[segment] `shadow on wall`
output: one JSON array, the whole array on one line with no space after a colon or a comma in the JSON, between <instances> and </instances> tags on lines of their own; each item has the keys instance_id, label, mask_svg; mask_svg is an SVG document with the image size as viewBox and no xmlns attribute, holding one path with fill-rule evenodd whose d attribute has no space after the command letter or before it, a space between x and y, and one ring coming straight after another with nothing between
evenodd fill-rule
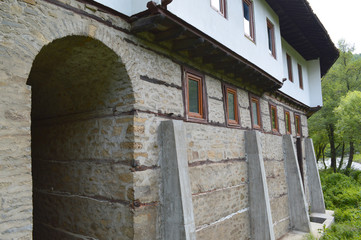
<instances>
[{"instance_id":1,"label":"shadow on wall","mask_svg":"<svg viewBox=\"0 0 361 240\"><path fill-rule=\"evenodd\" d=\"M124 65L119 56L101 42L88 37L70 36L54 41L42 49L34 61L28 82L32 87L32 112L31 119L33 192L34 210L34 239L71 239L81 237L92 237L100 239L131 239L133 234L133 222L129 204L132 198L133 188L132 174L129 169L133 154L129 146L134 140L132 132L127 130L133 124L133 117L125 113L133 109L134 96L131 84Z\"/></svg>"}]
</instances>

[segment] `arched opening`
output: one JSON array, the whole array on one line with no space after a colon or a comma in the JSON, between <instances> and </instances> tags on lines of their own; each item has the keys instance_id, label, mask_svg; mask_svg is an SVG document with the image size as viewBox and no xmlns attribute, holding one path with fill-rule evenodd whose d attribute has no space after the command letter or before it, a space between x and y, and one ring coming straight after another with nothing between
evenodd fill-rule
<instances>
[{"instance_id":1,"label":"arched opening","mask_svg":"<svg viewBox=\"0 0 361 240\"><path fill-rule=\"evenodd\" d=\"M133 142L133 135L130 131L134 117L126 113L133 108L134 98L131 84L124 65L117 54L99 41L88 37L70 36L54 41L42 49L34 61L28 82L32 86L31 143L32 161L34 216L34 239L131 239L133 234L132 212L129 207L132 196L133 182L130 164L132 157L131 143Z\"/></svg>"}]
</instances>

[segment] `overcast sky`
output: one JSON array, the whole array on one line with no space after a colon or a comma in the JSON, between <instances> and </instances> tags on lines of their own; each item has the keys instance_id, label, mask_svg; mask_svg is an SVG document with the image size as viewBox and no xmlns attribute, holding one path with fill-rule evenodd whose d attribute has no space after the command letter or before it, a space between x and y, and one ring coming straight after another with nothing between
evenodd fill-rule
<instances>
[{"instance_id":1,"label":"overcast sky","mask_svg":"<svg viewBox=\"0 0 361 240\"><path fill-rule=\"evenodd\" d=\"M355 53L361 53L361 0L341 0L343 1L335 0L308 0L314 12L318 17L325 27L336 46L339 39L343 38L348 43L355 45Z\"/></svg>"}]
</instances>

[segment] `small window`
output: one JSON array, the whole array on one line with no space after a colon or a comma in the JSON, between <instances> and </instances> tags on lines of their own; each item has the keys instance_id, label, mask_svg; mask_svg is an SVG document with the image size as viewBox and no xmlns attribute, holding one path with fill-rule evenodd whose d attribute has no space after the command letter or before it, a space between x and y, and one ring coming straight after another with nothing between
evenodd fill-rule
<instances>
[{"instance_id":1,"label":"small window","mask_svg":"<svg viewBox=\"0 0 361 240\"><path fill-rule=\"evenodd\" d=\"M291 126L291 122L290 113L289 111L285 111L285 122L286 130L286 134L290 134L292 133Z\"/></svg>"},{"instance_id":2,"label":"small window","mask_svg":"<svg viewBox=\"0 0 361 240\"><path fill-rule=\"evenodd\" d=\"M254 27L253 8L253 3L249 0L243 0L243 5L244 23L244 31L246 36L250 38L254 41Z\"/></svg>"},{"instance_id":3,"label":"small window","mask_svg":"<svg viewBox=\"0 0 361 240\"><path fill-rule=\"evenodd\" d=\"M202 75L190 70L185 70L185 79L184 83L185 89L185 100L186 114L188 120L190 118L204 120L206 119L206 106L205 101L204 78Z\"/></svg>"},{"instance_id":4,"label":"small window","mask_svg":"<svg viewBox=\"0 0 361 240\"><path fill-rule=\"evenodd\" d=\"M239 125L238 103L237 97L237 93L236 89L225 85L224 88L224 94L226 113L226 121L228 126L232 126Z\"/></svg>"},{"instance_id":5,"label":"small window","mask_svg":"<svg viewBox=\"0 0 361 240\"><path fill-rule=\"evenodd\" d=\"M292 66L292 62L291 58L287 53L286 55L287 61L288 74L288 78L292 83L293 81L293 75Z\"/></svg>"},{"instance_id":6,"label":"small window","mask_svg":"<svg viewBox=\"0 0 361 240\"><path fill-rule=\"evenodd\" d=\"M256 97L251 97L251 110L252 124L253 128L261 128L261 121L260 110L260 106L259 99Z\"/></svg>"},{"instance_id":7,"label":"small window","mask_svg":"<svg viewBox=\"0 0 361 240\"><path fill-rule=\"evenodd\" d=\"M301 126L300 115L296 115L295 113L295 124L297 136L301 136Z\"/></svg>"},{"instance_id":8,"label":"small window","mask_svg":"<svg viewBox=\"0 0 361 240\"><path fill-rule=\"evenodd\" d=\"M218 12L225 17L226 17L226 10L225 12L226 6L226 0L211 0L211 6Z\"/></svg>"},{"instance_id":9,"label":"small window","mask_svg":"<svg viewBox=\"0 0 361 240\"><path fill-rule=\"evenodd\" d=\"M269 53L275 58L276 58L275 43L275 39L274 26L267 18L267 27L268 41L268 45Z\"/></svg>"},{"instance_id":10,"label":"small window","mask_svg":"<svg viewBox=\"0 0 361 240\"><path fill-rule=\"evenodd\" d=\"M270 105L271 124L271 127L273 132L278 132L279 130L278 124L277 107L275 105L271 104Z\"/></svg>"},{"instance_id":11,"label":"small window","mask_svg":"<svg viewBox=\"0 0 361 240\"><path fill-rule=\"evenodd\" d=\"M303 78L302 67L299 63L298 66L298 70L299 82L299 86L302 90L303 88Z\"/></svg>"}]
</instances>

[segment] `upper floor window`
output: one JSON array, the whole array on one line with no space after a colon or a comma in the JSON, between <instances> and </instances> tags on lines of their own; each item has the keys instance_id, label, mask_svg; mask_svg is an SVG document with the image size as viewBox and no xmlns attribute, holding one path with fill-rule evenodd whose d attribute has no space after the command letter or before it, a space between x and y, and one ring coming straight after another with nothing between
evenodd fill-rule
<instances>
[{"instance_id":1,"label":"upper floor window","mask_svg":"<svg viewBox=\"0 0 361 240\"><path fill-rule=\"evenodd\" d=\"M225 17L226 17L226 0L211 0L211 6L218 12Z\"/></svg>"},{"instance_id":2,"label":"upper floor window","mask_svg":"<svg viewBox=\"0 0 361 240\"><path fill-rule=\"evenodd\" d=\"M250 39L254 41L254 27L253 8L253 2L252 2L249 0L243 0L243 5L244 23L244 27L245 35L249 37Z\"/></svg>"},{"instance_id":3,"label":"upper floor window","mask_svg":"<svg viewBox=\"0 0 361 240\"><path fill-rule=\"evenodd\" d=\"M285 111L285 120L286 134L290 134L292 133L291 126L291 122L290 113L289 111Z\"/></svg>"},{"instance_id":4,"label":"upper floor window","mask_svg":"<svg viewBox=\"0 0 361 240\"><path fill-rule=\"evenodd\" d=\"M292 83L293 81L293 75L292 66L292 62L291 57L287 54L286 53L287 63L288 74L288 78Z\"/></svg>"},{"instance_id":5,"label":"upper floor window","mask_svg":"<svg viewBox=\"0 0 361 240\"><path fill-rule=\"evenodd\" d=\"M227 125L231 126L234 125L239 125L238 103L237 98L237 91L236 89L226 85L224 87L224 95L226 111L226 117Z\"/></svg>"},{"instance_id":6,"label":"upper floor window","mask_svg":"<svg viewBox=\"0 0 361 240\"><path fill-rule=\"evenodd\" d=\"M299 82L299 86L302 90L303 88L303 80L302 67L299 63L298 66L298 70Z\"/></svg>"},{"instance_id":7,"label":"upper floor window","mask_svg":"<svg viewBox=\"0 0 361 240\"><path fill-rule=\"evenodd\" d=\"M261 122L260 109L260 105L259 98L252 96L250 100L251 106L251 110L252 124L253 128L261 128Z\"/></svg>"},{"instance_id":8,"label":"upper floor window","mask_svg":"<svg viewBox=\"0 0 361 240\"><path fill-rule=\"evenodd\" d=\"M275 105L271 104L270 105L270 109L271 121L271 125L272 131L277 132L279 131L278 122L277 111L277 107Z\"/></svg>"},{"instance_id":9,"label":"upper floor window","mask_svg":"<svg viewBox=\"0 0 361 240\"><path fill-rule=\"evenodd\" d=\"M185 100L186 115L187 119L206 120L206 109L205 96L204 81L204 77L200 74L188 69L186 69L184 74Z\"/></svg>"},{"instance_id":10,"label":"upper floor window","mask_svg":"<svg viewBox=\"0 0 361 240\"><path fill-rule=\"evenodd\" d=\"M297 136L301 136L301 124L300 115L296 115L295 113L295 122L296 132Z\"/></svg>"},{"instance_id":11,"label":"upper floor window","mask_svg":"<svg viewBox=\"0 0 361 240\"><path fill-rule=\"evenodd\" d=\"M274 26L267 18L267 27L268 43L268 48L271 55L275 58L276 58L275 43L275 39Z\"/></svg>"}]
</instances>

